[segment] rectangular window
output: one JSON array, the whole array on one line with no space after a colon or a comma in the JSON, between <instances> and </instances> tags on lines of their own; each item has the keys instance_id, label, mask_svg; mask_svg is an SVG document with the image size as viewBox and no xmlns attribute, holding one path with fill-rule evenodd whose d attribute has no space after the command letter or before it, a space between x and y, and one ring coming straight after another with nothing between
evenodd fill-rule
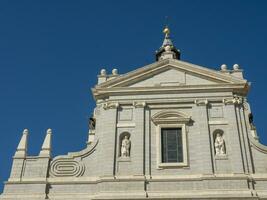
<instances>
[{"instance_id":1,"label":"rectangular window","mask_svg":"<svg viewBox=\"0 0 267 200\"><path fill-rule=\"evenodd\" d=\"M182 129L180 128L162 128L161 131L161 139L162 159L162 163L174 163L183 162L184 159L183 156L182 131Z\"/></svg>"}]
</instances>

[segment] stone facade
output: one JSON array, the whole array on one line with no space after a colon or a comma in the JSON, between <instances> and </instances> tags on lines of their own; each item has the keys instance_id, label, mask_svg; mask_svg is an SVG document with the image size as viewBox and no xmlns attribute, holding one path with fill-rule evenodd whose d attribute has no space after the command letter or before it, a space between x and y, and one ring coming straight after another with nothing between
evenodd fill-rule
<instances>
[{"instance_id":1,"label":"stone facade","mask_svg":"<svg viewBox=\"0 0 267 200\"><path fill-rule=\"evenodd\" d=\"M45 199L61 200L124 199L267 199L267 147L259 143L255 127L252 122L250 106L246 98L250 85L242 76L242 71L236 64L233 70L227 70L226 66L222 66L222 70L218 71L213 70L179 60L180 52L173 47L167 31L162 48L157 52L157 62L120 76L115 69L110 76L102 69L98 79L98 84L91 90L96 101L96 107L90 125L88 144L84 150L51 158L51 141L52 131L48 130L39 156L33 157L27 155L27 141L28 131L25 130L13 159L13 164L10 177L5 184L4 191L0 199L40 200ZM165 127L181 127L183 139L183 162L175 163L163 163L161 159L161 130ZM128 141L122 141L126 137Z\"/></svg>"}]
</instances>

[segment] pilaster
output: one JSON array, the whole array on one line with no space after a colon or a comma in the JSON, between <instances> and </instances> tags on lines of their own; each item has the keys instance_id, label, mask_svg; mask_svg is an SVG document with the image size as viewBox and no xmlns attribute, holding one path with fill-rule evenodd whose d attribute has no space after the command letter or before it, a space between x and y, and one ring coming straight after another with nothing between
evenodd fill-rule
<instances>
[{"instance_id":1,"label":"pilaster","mask_svg":"<svg viewBox=\"0 0 267 200\"><path fill-rule=\"evenodd\" d=\"M145 109L146 103L144 102L133 102L134 110L135 121L136 127L134 133L132 137L132 146L131 148L133 165L135 166L133 169L133 175L144 175L145 168L144 164L145 158L145 151L144 153L145 147Z\"/></svg>"},{"instance_id":2,"label":"pilaster","mask_svg":"<svg viewBox=\"0 0 267 200\"><path fill-rule=\"evenodd\" d=\"M213 157L211 147L211 137L208 122L208 110L207 112L208 100L206 99L196 99L195 101L194 114L194 120L197 126L200 133L199 138L199 142L197 145L201 148L199 154L200 154L201 164L201 169L203 174L210 174L214 173Z\"/></svg>"},{"instance_id":3,"label":"pilaster","mask_svg":"<svg viewBox=\"0 0 267 200\"><path fill-rule=\"evenodd\" d=\"M236 110L236 106L240 105L242 103L240 99L235 97L233 98L225 99L223 100L224 104L224 108L225 118L228 119L229 124L227 128L225 131L228 136L229 140L229 144L226 144L226 148L229 150L226 150L231 162L232 168L232 172L237 174L244 173L245 167L243 156L243 150L241 140L241 128L238 123L238 115Z\"/></svg>"},{"instance_id":4,"label":"pilaster","mask_svg":"<svg viewBox=\"0 0 267 200\"><path fill-rule=\"evenodd\" d=\"M107 102L103 104L103 107L100 112L100 117L97 119L96 124L96 129L100 133L99 136L99 148L100 152L99 161L101 161L99 164L99 171L101 176L114 176L116 171L117 148L117 115L119 104L118 102Z\"/></svg>"}]
</instances>

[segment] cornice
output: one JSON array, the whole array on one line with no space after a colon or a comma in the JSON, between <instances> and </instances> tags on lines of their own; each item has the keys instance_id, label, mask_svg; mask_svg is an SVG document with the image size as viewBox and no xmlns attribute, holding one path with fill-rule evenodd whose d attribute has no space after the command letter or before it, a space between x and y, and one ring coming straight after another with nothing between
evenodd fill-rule
<instances>
[{"instance_id":1,"label":"cornice","mask_svg":"<svg viewBox=\"0 0 267 200\"><path fill-rule=\"evenodd\" d=\"M246 95L249 89L248 84L246 83L236 83L234 84L221 84L199 85L194 85L174 86L170 86L140 87L126 87L104 88L93 88L92 91L95 99L98 99L106 97L113 95L136 95L145 94L149 95L154 94L162 94L183 93L193 93L220 92L224 92L229 91L238 93L244 95Z\"/></svg>"}]
</instances>

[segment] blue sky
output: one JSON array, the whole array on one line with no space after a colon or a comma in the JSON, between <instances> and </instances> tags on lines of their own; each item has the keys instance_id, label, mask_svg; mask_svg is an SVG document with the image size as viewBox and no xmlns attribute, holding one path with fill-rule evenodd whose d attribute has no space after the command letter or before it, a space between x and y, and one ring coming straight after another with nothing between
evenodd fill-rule
<instances>
[{"instance_id":1,"label":"blue sky","mask_svg":"<svg viewBox=\"0 0 267 200\"><path fill-rule=\"evenodd\" d=\"M84 1L9 1L1 0L0 5L0 123L0 160L1 164L0 173L0 183L8 179L11 167L12 158L24 128L28 128L30 132L29 139L29 155L38 155L47 128L53 128L53 155L64 154L70 151L75 151L84 149L88 130L87 121L94 107L94 102L90 90L95 84L97 75L102 68L106 68L109 74L113 68L118 68L119 73L124 73L150 63L154 62L154 51L160 47L163 37L162 30L165 23L165 15L169 16L169 24L173 41L181 51L181 59L193 63L217 69L224 63L230 68L237 62L244 70L246 78L252 83L249 99L254 116L256 126L262 142L267 144L267 140L265 115L267 111L267 94L265 85L267 84L266 54L267 38L267 1L240 1L236 0L208 1L192 1L188 0L178 1L171 0L167 1ZM0 184L1 191L4 184Z\"/></svg>"}]
</instances>

